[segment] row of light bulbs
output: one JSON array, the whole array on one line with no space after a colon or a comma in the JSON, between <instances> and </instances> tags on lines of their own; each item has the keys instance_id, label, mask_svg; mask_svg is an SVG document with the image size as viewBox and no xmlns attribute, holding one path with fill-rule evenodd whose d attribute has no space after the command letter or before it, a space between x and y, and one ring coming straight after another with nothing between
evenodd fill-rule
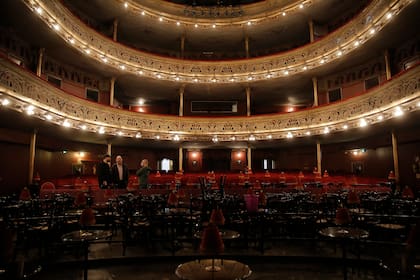
<instances>
[{"instance_id":1,"label":"row of light bulbs","mask_svg":"<svg viewBox=\"0 0 420 280\"><path fill-rule=\"evenodd\" d=\"M141 132L123 132L122 130L108 129L104 126L95 124L91 125L81 124L77 121L73 122L67 118L63 118L62 116L55 116L52 114L41 109L38 110L34 105L19 105L28 116L34 115L40 118L63 126L67 128L73 128L95 132L99 134L108 134L129 137L142 138ZM379 113L374 114L368 117L360 118L357 122L352 124L352 128L361 127L361 128L366 127L370 124L378 123L384 120L384 115L388 115L390 117L401 117L405 111L413 109L410 104L405 106L400 105L393 108L392 111ZM220 141L227 141L246 140L250 141L263 140L269 140L273 138L272 134L264 135L260 135L256 136L252 134L246 137L222 136L214 135L211 139L212 142L216 143ZM318 129L311 129L319 134L328 134L333 131L341 131L349 129L351 125L345 124L338 126L326 126L320 130ZM296 137L310 136L312 134L311 130L297 129L299 130L290 131L284 134L282 138L290 139ZM5 107L10 105L12 102L6 97L0 98L0 104ZM172 134L171 140L176 141L180 141L182 137L178 134ZM420 101L416 101L415 107L420 108ZM154 139L158 140L162 137L155 134Z\"/></svg>"},{"instance_id":2,"label":"row of light bulbs","mask_svg":"<svg viewBox=\"0 0 420 280\"><path fill-rule=\"evenodd\" d=\"M160 72L157 70L144 69L139 66L130 65L102 52L89 47L85 42L76 42L76 39L70 35L66 35L64 30L62 34L60 26L54 19L48 18L51 28L63 35L69 43L83 50L85 54L89 55L98 60L124 71L146 76L156 79L162 79L179 82L202 83L223 83L246 82L271 79L276 78L286 77L292 74L300 73L310 69L318 67L328 62L339 58L345 54L357 48L377 32L385 23L379 19L365 34L357 38L345 45L340 46L334 51L326 54L321 58L312 61L308 61L304 64L282 67L282 69L268 70L264 73L250 73L232 74L230 77L226 76L220 76L213 75L213 77L194 76L186 74ZM394 15L396 8L392 7L384 16L386 20L390 20ZM41 7L32 7L40 15L44 14Z\"/></svg>"},{"instance_id":3,"label":"row of light bulbs","mask_svg":"<svg viewBox=\"0 0 420 280\"><path fill-rule=\"evenodd\" d=\"M147 16L158 21L176 25L177 26L183 26L188 27L192 26L195 28L215 28L219 26L250 26L259 24L265 21L272 20L288 15L292 15L294 13L312 5L312 1L308 0L300 1L300 0L281 9L275 10L270 13L264 12L263 14L257 15L259 17L249 18L244 20L244 17L237 17L240 19L235 21L235 17L230 17L225 21L219 20L219 22L214 22L214 19L199 19L200 23L197 23L197 18L183 17L182 19L179 17L172 17L166 14L166 16L162 16L160 12L146 9L143 7L132 1L124 1L122 5L126 9L134 12L143 17Z\"/></svg>"}]
</instances>

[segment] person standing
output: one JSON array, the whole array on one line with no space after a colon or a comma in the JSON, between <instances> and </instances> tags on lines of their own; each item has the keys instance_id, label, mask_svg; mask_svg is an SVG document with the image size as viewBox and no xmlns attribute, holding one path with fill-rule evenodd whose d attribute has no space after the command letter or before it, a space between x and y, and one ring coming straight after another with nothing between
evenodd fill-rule
<instances>
[{"instance_id":1,"label":"person standing","mask_svg":"<svg viewBox=\"0 0 420 280\"><path fill-rule=\"evenodd\" d=\"M119 156L116 156L116 162L112 167L111 171L112 179L113 182L117 188L122 189L126 188L128 183L129 175L128 167L123 163L123 159L121 155L117 155Z\"/></svg>"},{"instance_id":2,"label":"person standing","mask_svg":"<svg viewBox=\"0 0 420 280\"><path fill-rule=\"evenodd\" d=\"M148 161L147 159L143 159L140 164L140 168L137 170L136 175L138 176L138 180L140 189L144 189L148 187L148 178L151 171L151 169L148 165Z\"/></svg>"},{"instance_id":3,"label":"person standing","mask_svg":"<svg viewBox=\"0 0 420 280\"><path fill-rule=\"evenodd\" d=\"M105 189L110 185L112 184L111 173L111 156L109 155L104 155L102 161L98 164L97 169L98 182L99 186L101 189Z\"/></svg>"}]
</instances>

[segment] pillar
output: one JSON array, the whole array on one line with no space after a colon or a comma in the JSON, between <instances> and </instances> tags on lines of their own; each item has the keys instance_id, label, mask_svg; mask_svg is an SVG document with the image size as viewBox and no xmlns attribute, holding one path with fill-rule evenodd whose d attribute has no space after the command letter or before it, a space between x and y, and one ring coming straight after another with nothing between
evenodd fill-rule
<instances>
[{"instance_id":1,"label":"pillar","mask_svg":"<svg viewBox=\"0 0 420 280\"><path fill-rule=\"evenodd\" d=\"M34 130L32 134L31 135L30 142L29 161L29 169L28 180L28 184L32 184L33 183L34 165L35 158L36 142L37 130Z\"/></svg>"},{"instance_id":2,"label":"pillar","mask_svg":"<svg viewBox=\"0 0 420 280\"><path fill-rule=\"evenodd\" d=\"M185 44L185 34L182 34L181 38L180 45L181 58L184 58Z\"/></svg>"},{"instance_id":3,"label":"pillar","mask_svg":"<svg viewBox=\"0 0 420 280\"><path fill-rule=\"evenodd\" d=\"M45 52L45 48L41 48L39 49L38 60L36 72L36 75L39 77L41 77L42 72L42 68L43 58Z\"/></svg>"},{"instance_id":4,"label":"pillar","mask_svg":"<svg viewBox=\"0 0 420 280\"><path fill-rule=\"evenodd\" d=\"M183 84L179 90L179 116L183 116L183 113L184 95L185 86Z\"/></svg>"},{"instance_id":5,"label":"pillar","mask_svg":"<svg viewBox=\"0 0 420 280\"><path fill-rule=\"evenodd\" d=\"M310 41L311 43L314 42L314 27L312 19L311 21L310 19L308 23L309 27Z\"/></svg>"},{"instance_id":6,"label":"pillar","mask_svg":"<svg viewBox=\"0 0 420 280\"><path fill-rule=\"evenodd\" d=\"M314 77L312 78L313 86L313 99L314 97L313 107L317 107L319 103L318 102L318 81L316 77Z\"/></svg>"},{"instance_id":7,"label":"pillar","mask_svg":"<svg viewBox=\"0 0 420 280\"><path fill-rule=\"evenodd\" d=\"M245 36L245 42L244 40L245 48L246 58L249 58L249 37L247 36Z\"/></svg>"},{"instance_id":8,"label":"pillar","mask_svg":"<svg viewBox=\"0 0 420 280\"><path fill-rule=\"evenodd\" d=\"M112 145L113 144L109 143L107 145L107 154L111 156L112 156Z\"/></svg>"},{"instance_id":9,"label":"pillar","mask_svg":"<svg viewBox=\"0 0 420 280\"><path fill-rule=\"evenodd\" d=\"M399 181L399 169L398 150L398 145L397 138L394 131L393 130L391 135L392 137L392 148L393 158L394 172L397 184Z\"/></svg>"},{"instance_id":10,"label":"pillar","mask_svg":"<svg viewBox=\"0 0 420 280\"><path fill-rule=\"evenodd\" d=\"M179 171L183 170L183 148L181 147L179 147Z\"/></svg>"},{"instance_id":11,"label":"pillar","mask_svg":"<svg viewBox=\"0 0 420 280\"><path fill-rule=\"evenodd\" d=\"M250 102L251 104L250 91L251 93L250 87L246 87L246 100L247 112L247 116L250 116L251 114L251 106Z\"/></svg>"},{"instance_id":12,"label":"pillar","mask_svg":"<svg viewBox=\"0 0 420 280\"><path fill-rule=\"evenodd\" d=\"M249 146L247 149L247 163L248 169L252 170L252 160L251 149Z\"/></svg>"},{"instance_id":13,"label":"pillar","mask_svg":"<svg viewBox=\"0 0 420 280\"><path fill-rule=\"evenodd\" d=\"M110 101L109 105L112 106L114 105L114 98L115 82L116 81L115 77L112 77L110 81Z\"/></svg>"},{"instance_id":14,"label":"pillar","mask_svg":"<svg viewBox=\"0 0 420 280\"><path fill-rule=\"evenodd\" d=\"M117 41L118 25L118 19L115 18L113 22L113 41Z\"/></svg>"},{"instance_id":15,"label":"pillar","mask_svg":"<svg viewBox=\"0 0 420 280\"><path fill-rule=\"evenodd\" d=\"M317 165L317 166L318 173L319 171L321 175L322 173L322 163L321 165L322 161L322 156L321 147L319 141L316 144L316 149Z\"/></svg>"},{"instance_id":16,"label":"pillar","mask_svg":"<svg viewBox=\"0 0 420 280\"><path fill-rule=\"evenodd\" d=\"M390 60L389 51L387 50L384 51L384 56L386 71L386 79L389 80L391 79L391 75Z\"/></svg>"}]
</instances>

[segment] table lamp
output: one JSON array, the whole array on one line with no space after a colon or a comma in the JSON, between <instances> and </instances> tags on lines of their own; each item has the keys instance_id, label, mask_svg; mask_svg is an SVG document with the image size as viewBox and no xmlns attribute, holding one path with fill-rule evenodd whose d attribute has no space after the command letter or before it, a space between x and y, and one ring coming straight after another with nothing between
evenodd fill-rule
<instances>
[{"instance_id":1,"label":"table lamp","mask_svg":"<svg viewBox=\"0 0 420 280\"><path fill-rule=\"evenodd\" d=\"M224 244L220 233L218 227L214 224L210 223L206 228L203 233L201 242L200 247L200 252L212 256L212 265L205 268L207 272L217 272L221 270L221 267L215 266L214 262L215 256L223 252L224 250Z\"/></svg>"}]
</instances>

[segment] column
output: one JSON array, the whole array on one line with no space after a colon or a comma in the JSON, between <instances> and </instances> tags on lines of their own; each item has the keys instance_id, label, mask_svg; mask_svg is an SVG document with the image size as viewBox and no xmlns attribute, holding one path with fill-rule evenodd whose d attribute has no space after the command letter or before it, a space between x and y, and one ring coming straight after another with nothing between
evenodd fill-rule
<instances>
[{"instance_id":1,"label":"column","mask_svg":"<svg viewBox=\"0 0 420 280\"><path fill-rule=\"evenodd\" d=\"M393 156L394 172L397 184L399 181L399 169L398 150L398 145L397 138L394 131L392 131L392 150Z\"/></svg>"},{"instance_id":2,"label":"column","mask_svg":"<svg viewBox=\"0 0 420 280\"><path fill-rule=\"evenodd\" d=\"M118 19L115 18L113 22L113 41L117 41L118 25Z\"/></svg>"},{"instance_id":3,"label":"column","mask_svg":"<svg viewBox=\"0 0 420 280\"><path fill-rule=\"evenodd\" d=\"M183 148L181 147L179 147L179 171L183 170Z\"/></svg>"},{"instance_id":4,"label":"column","mask_svg":"<svg viewBox=\"0 0 420 280\"><path fill-rule=\"evenodd\" d=\"M249 146L247 149L247 163L248 169L252 170L252 160L251 149Z\"/></svg>"},{"instance_id":5,"label":"column","mask_svg":"<svg viewBox=\"0 0 420 280\"><path fill-rule=\"evenodd\" d=\"M185 44L185 34L182 34L181 38L180 45L181 58L184 58Z\"/></svg>"},{"instance_id":6,"label":"column","mask_svg":"<svg viewBox=\"0 0 420 280\"><path fill-rule=\"evenodd\" d=\"M43 57L45 52L45 48L41 48L39 49L38 60L36 72L36 75L39 77L41 77L42 71L42 67Z\"/></svg>"},{"instance_id":7,"label":"column","mask_svg":"<svg viewBox=\"0 0 420 280\"><path fill-rule=\"evenodd\" d=\"M251 93L250 87L246 87L246 100L247 104L246 102L247 110L247 116L250 116L251 114L251 107L250 102L251 104L250 97L250 91Z\"/></svg>"},{"instance_id":8,"label":"column","mask_svg":"<svg viewBox=\"0 0 420 280\"><path fill-rule=\"evenodd\" d=\"M311 43L314 42L314 27L312 19L308 22L309 27L310 41Z\"/></svg>"},{"instance_id":9,"label":"column","mask_svg":"<svg viewBox=\"0 0 420 280\"><path fill-rule=\"evenodd\" d=\"M114 77L112 77L110 81L110 101L109 105L112 106L114 105L114 94L115 84L116 78Z\"/></svg>"},{"instance_id":10,"label":"column","mask_svg":"<svg viewBox=\"0 0 420 280\"><path fill-rule=\"evenodd\" d=\"M28 184L32 184L33 182L34 166L35 156L36 144L36 140L37 130L34 130L32 134L31 135L30 142L29 161L29 169L28 180Z\"/></svg>"},{"instance_id":11,"label":"column","mask_svg":"<svg viewBox=\"0 0 420 280\"><path fill-rule=\"evenodd\" d=\"M111 156L112 158L112 145L113 144L109 143L107 145L107 154Z\"/></svg>"},{"instance_id":12,"label":"column","mask_svg":"<svg viewBox=\"0 0 420 280\"><path fill-rule=\"evenodd\" d=\"M249 38L246 34L244 42L245 46L246 59L247 58L249 58Z\"/></svg>"},{"instance_id":13,"label":"column","mask_svg":"<svg viewBox=\"0 0 420 280\"><path fill-rule=\"evenodd\" d=\"M384 55L386 71L386 79L389 80L391 79L391 73L390 62L390 58L388 49L384 51Z\"/></svg>"},{"instance_id":14,"label":"column","mask_svg":"<svg viewBox=\"0 0 420 280\"><path fill-rule=\"evenodd\" d=\"M185 85L184 86L183 84L179 90L179 116L183 116L183 111L184 97L183 99L184 95Z\"/></svg>"},{"instance_id":15,"label":"column","mask_svg":"<svg viewBox=\"0 0 420 280\"><path fill-rule=\"evenodd\" d=\"M312 78L313 86L313 96L314 98L313 107L317 107L318 105L318 82L316 77L314 77Z\"/></svg>"},{"instance_id":16,"label":"column","mask_svg":"<svg viewBox=\"0 0 420 280\"><path fill-rule=\"evenodd\" d=\"M321 165L322 161L322 156L321 147L319 141L316 144L316 148L317 164L317 168L318 172L320 172L321 175L322 173L322 163Z\"/></svg>"}]
</instances>

